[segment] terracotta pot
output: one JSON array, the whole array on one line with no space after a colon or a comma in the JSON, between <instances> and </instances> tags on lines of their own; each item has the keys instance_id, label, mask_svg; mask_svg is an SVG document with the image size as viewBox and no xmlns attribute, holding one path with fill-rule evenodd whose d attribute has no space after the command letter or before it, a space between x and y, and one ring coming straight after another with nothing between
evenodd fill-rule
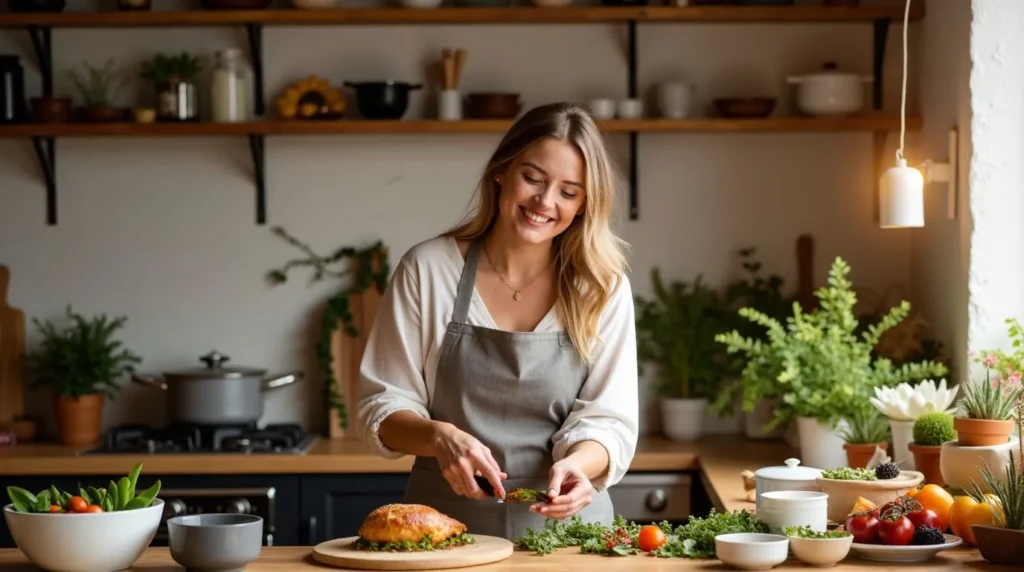
<instances>
[{"instance_id":1,"label":"terracotta pot","mask_svg":"<svg viewBox=\"0 0 1024 572\"><path fill-rule=\"evenodd\" d=\"M986 561L996 565L1008 565L1019 566L1024 560L1024 531L1008 529L984 525L974 524L972 528L979 552Z\"/></svg>"},{"instance_id":2,"label":"terracotta pot","mask_svg":"<svg viewBox=\"0 0 1024 572\"><path fill-rule=\"evenodd\" d=\"M53 401L60 439L63 444L73 447L86 447L98 444L100 440L100 430L105 398L103 394L83 395L78 398L60 395L54 397Z\"/></svg>"},{"instance_id":3,"label":"terracotta pot","mask_svg":"<svg viewBox=\"0 0 1024 572\"><path fill-rule=\"evenodd\" d=\"M916 470L924 474L926 484L936 484L942 487L945 483L941 472L941 446L925 446L914 443L910 443L909 448L914 457Z\"/></svg>"},{"instance_id":4,"label":"terracotta pot","mask_svg":"<svg viewBox=\"0 0 1024 572\"><path fill-rule=\"evenodd\" d=\"M34 120L39 123L61 123L69 121L71 117L72 102L70 98L48 98L38 97L31 99Z\"/></svg>"},{"instance_id":5,"label":"terracotta pot","mask_svg":"<svg viewBox=\"0 0 1024 572\"><path fill-rule=\"evenodd\" d=\"M129 111L124 108L109 106L91 106L79 108L78 112L80 121L92 123L100 123L121 122L125 120Z\"/></svg>"},{"instance_id":6,"label":"terracotta pot","mask_svg":"<svg viewBox=\"0 0 1024 572\"><path fill-rule=\"evenodd\" d=\"M1014 420L997 420L975 419L960 417L954 417L954 428L958 435L958 443L963 446L989 446L1007 443L1014 428Z\"/></svg>"},{"instance_id":7,"label":"terracotta pot","mask_svg":"<svg viewBox=\"0 0 1024 572\"><path fill-rule=\"evenodd\" d=\"M847 456L848 464L850 468L865 468L875 452L877 446L886 451L889 443L867 444L859 444L845 443L844 446Z\"/></svg>"}]
</instances>

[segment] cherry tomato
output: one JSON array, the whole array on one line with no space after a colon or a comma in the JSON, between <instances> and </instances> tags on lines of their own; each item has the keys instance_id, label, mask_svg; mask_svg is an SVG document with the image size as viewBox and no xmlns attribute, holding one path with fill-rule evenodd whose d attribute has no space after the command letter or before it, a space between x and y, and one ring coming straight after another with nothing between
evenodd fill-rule
<instances>
[{"instance_id":1,"label":"cherry tomato","mask_svg":"<svg viewBox=\"0 0 1024 572\"><path fill-rule=\"evenodd\" d=\"M54 504L51 504L49 511L51 513L58 513L62 512L62 508L58 505Z\"/></svg>"},{"instance_id":2,"label":"cherry tomato","mask_svg":"<svg viewBox=\"0 0 1024 572\"><path fill-rule=\"evenodd\" d=\"M910 511L905 514L905 515L912 523L915 529L924 526L930 526L942 531L943 524L935 512L930 509L922 509Z\"/></svg>"},{"instance_id":3,"label":"cherry tomato","mask_svg":"<svg viewBox=\"0 0 1024 572\"><path fill-rule=\"evenodd\" d=\"M855 543L864 544L874 543L878 535L878 528L879 522L877 516L874 511L868 511L853 514L849 516L845 524L845 528L853 537Z\"/></svg>"},{"instance_id":4,"label":"cherry tomato","mask_svg":"<svg viewBox=\"0 0 1024 572\"><path fill-rule=\"evenodd\" d=\"M645 525L640 531L638 537L638 544L640 549L647 552L652 551L662 546L666 541L666 536L664 532L660 527L653 525Z\"/></svg>"},{"instance_id":5,"label":"cherry tomato","mask_svg":"<svg viewBox=\"0 0 1024 572\"><path fill-rule=\"evenodd\" d=\"M878 538L881 543L887 545L909 545L913 538L915 529L913 523L907 517L897 513L887 516L883 516L878 523Z\"/></svg>"},{"instance_id":6,"label":"cherry tomato","mask_svg":"<svg viewBox=\"0 0 1024 572\"><path fill-rule=\"evenodd\" d=\"M94 505L89 505L85 511L83 512L91 513L95 513L104 512L101 506L93 504Z\"/></svg>"},{"instance_id":7,"label":"cherry tomato","mask_svg":"<svg viewBox=\"0 0 1024 572\"><path fill-rule=\"evenodd\" d=\"M80 496L73 496L69 503L69 508L71 512L86 512L89 505L85 499Z\"/></svg>"}]
</instances>

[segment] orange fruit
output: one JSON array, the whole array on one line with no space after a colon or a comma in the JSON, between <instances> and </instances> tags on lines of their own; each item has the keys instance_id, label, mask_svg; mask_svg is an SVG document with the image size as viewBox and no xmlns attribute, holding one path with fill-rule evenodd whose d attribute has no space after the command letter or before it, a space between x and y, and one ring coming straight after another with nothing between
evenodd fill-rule
<instances>
[{"instance_id":1,"label":"orange fruit","mask_svg":"<svg viewBox=\"0 0 1024 572\"><path fill-rule=\"evenodd\" d=\"M947 491L943 488L935 484L926 484L913 496L924 508L933 510L944 527L943 532L949 527L951 521L950 512L954 502L954 497Z\"/></svg>"},{"instance_id":2,"label":"orange fruit","mask_svg":"<svg viewBox=\"0 0 1024 572\"><path fill-rule=\"evenodd\" d=\"M868 499L862 497L858 497L855 502L851 511L850 514L861 512L869 511L873 510L877 508L877 504Z\"/></svg>"}]
</instances>

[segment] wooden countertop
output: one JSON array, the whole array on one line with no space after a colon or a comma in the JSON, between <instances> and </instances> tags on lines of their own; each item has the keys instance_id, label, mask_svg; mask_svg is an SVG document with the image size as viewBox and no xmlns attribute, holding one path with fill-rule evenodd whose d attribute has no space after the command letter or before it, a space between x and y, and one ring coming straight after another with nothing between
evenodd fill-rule
<instances>
[{"instance_id":1,"label":"wooden countertop","mask_svg":"<svg viewBox=\"0 0 1024 572\"><path fill-rule=\"evenodd\" d=\"M580 554L578 548L567 548L550 555L540 556L518 550L508 559L494 564L475 566L469 569L479 572L513 572L547 570L558 570L564 572L643 572L671 570L722 571L733 569L717 560L691 560L684 558L664 559L644 556L612 557ZM1003 570L1008 568L990 565L982 559L976 549L955 548L941 553L928 562L916 564L891 564L866 561L850 556L830 570L839 572L861 570L884 570L904 572ZM275 572L311 570L340 570L315 563L310 557L311 549L307 547L264 547L259 559L246 567L246 572ZM167 548L150 547L129 571L136 572L180 572L184 569L174 563ZM17 549L0 549L0 572L38 572ZM807 572L808 566L792 558L772 570L780 572L794 571Z\"/></svg>"},{"instance_id":2,"label":"wooden countertop","mask_svg":"<svg viewBox=\"0 0 1024 572\"><path fill-rule=\"evenodd\" d=\"M305 455L237 454L180 455L110 454L82 455L74 449L57 445L29 444L0 449L0 475L70 475L127 474L135 463L142 461L144 473L165 475L178 474L303 474L388 473L408 472L414 459L408 456L397 460L384 459L370 452L359 441L319 439ZM747 501L740 473L746 469L755 470L763 466L779 465L797 453L781 441L751 441L735 435L724 436L707 436L695 442L681 443L657 437L643 437L629 470L636 472L668 472L700 469L700 475L714 506L728 510L754 507Z\"/></svg>"}]
</instances>

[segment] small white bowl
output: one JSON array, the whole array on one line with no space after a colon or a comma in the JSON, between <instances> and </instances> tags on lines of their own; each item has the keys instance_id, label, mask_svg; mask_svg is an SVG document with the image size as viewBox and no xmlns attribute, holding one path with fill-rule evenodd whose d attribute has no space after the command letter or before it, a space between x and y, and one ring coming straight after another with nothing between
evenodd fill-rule
<instances>
[{"instance_id":1,"label":"small white bowl","mask_svg":"<svg viewBox=\"0 0 1024 572\"><path fill-rule=\"evenodd\" d=\"M853 540L852 534L837 538L812 538L790 537L790 547L795 557L808 565L818 567L831 567L844 559L850 551Z\"/></svg>"},{"instance_id":2,"label":"small white bowl","mask_svg":"<svg viewBox=\"0 0 1024 572\"><path fill-rule=\"evenodd\" d=\"M790 539L786 536L782 535L755 533L735 533L715 536L717 558L726 564L744 570L768 570L786 561L788 556Z\"/></svg>"},{"instance_id":3,"label":"small white bowl","mask_svg":"<svg viewBox=\"0 0 1024 572\"><path fill-rule=\"evenodd\" d=\"M104 513L69 514L65 513L24 513L16 511L12 505L4 506L4 516L17 548L34 564L45 570L53 572L89 572L121 570L132 567L152 541L160 524L164 508L162 499L154 499L151 505L145 508Z\"/></svg>"}]
</instances>

